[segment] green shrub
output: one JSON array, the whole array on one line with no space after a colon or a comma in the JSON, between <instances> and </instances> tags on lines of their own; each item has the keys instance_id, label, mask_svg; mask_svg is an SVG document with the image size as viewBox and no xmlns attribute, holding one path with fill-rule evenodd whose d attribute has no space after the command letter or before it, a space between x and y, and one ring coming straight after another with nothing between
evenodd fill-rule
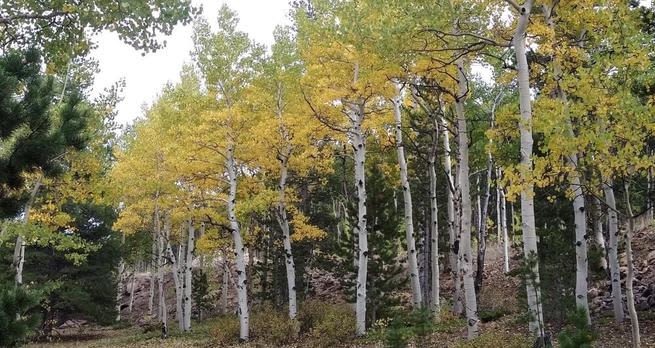
<instances>
[{"instance_id":1,"label":"green shrub","mask_svg":"<svg viewBox=\"0 0 655 348\"><path fill-rule=\"evenodd\" d=\"M317 301L307 301L302 304L298 319L300 326L300 331L307 333L312 340L312 346L319 347L326 347L341 346L345 342L352 340L355 334L355 314L350 305L344 304L337 305L324 303Z\"/></svg>"},{"instance_id":2,"label":"green shrub","mask_svg":"<svg viewBox=\"0 0 655 348\"><path fill-rule=\"evenodd\" d=\"M461 342L456 348L485 348L492 347L515 348L529 348L533 346L531 338L524 335L507 333L502 331L488 331L482 333L480 336L472 340Z\"/></svg>"},{"instance_id":3,"label":"green shrub","mask_svg":"<svg viewBox=\"0 0 655 348\"><path fill-rule=\"evenodd\" d=\"M384 339L385 346L395 348L406 347L410 340L415 339L420 342L424 340L425 337L434 331L435 327L432 320L430 311L424 307L423 309L415 310L409 313L401 312L396 315L387 329Z\"/></svg>"},{"instance_id":4,"label":"green shrub","mask_svg":"<svg viewBox=\"0 0 655 348\"><path fill-rule=\"evenodd\" d=\"M298 326L297 321L290 320L287 312L279 311L270 304L266 304L255 309L252 313L250 319L252 337L256 339L272 345L279 346L291 343L298 335Z\"/></svg>"},{"instance_id":5,"label":"green shrub","mask_svg":"<svg viewBox=\"0 0 655 348\"><path fill-rule=\"evenodd\" d=\"M0 284L0 347L12 347L21 345L33 332L39 324L40 319L37 312L39 303L39 299L38 295L23 288L10 285Z\"/></svg>"},{"instance_id":6,"label":"green shrub","mask_svg":"<svg viewBox=\"0 0 655 348\"><path fill-rule=\"evenodd\" d=\"M234 344L238 343L240 331L240 325L238 317L234 316L222 316L216 320L216 323L213 329L211 329L211 334L214 339L219 346L225 346L229 344Z\"/></svg>"},{"instance_id":7,"label":"green shrub","mask_svg":"<svg viewBox=\"0 0 655 348\"><path fill-rule=\"evenodd\" d=\"M561 348L590 348L592 343L596 339L596 335L587 322L587 311L583 308L577 308L576 310L569 314L568 318L569 326L562 332L558 336L558 340Z\"/></svg>"},{"instance_id":8,"label":"green shrub","mask_svg":"<svg viewBox=\"0 0 655 348\"><path fill-rule=\"evenodd\" d=\"M503 308L492 308L490 309L483 309L479 311L479 316L480 320L484 323L497 320L508 314L508 310L507 310Z\"/></svg>"},{"instance_id":9,"label":"green shrub","mask_svg":"<svg viewBox=\"0 0 655 348\"><path fill-rule=\"evenodd\" d=\"M300 327L300 333L305 333L309 332L330 308L330 304L323 302L315 300L306 300L301 304L299 312L297 317Z\"/></svg>"}]
</instances>

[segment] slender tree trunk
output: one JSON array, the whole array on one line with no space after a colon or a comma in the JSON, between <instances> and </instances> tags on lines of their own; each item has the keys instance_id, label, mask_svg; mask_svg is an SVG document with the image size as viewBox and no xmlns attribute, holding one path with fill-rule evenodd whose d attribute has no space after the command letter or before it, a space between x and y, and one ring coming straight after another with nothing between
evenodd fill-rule
<instances>
[{"instance_id":1,"label":"slender tree trunk","mask_svg":"<svg viewBox=\"0 0 655 348\"><path fill-rule=\"evenodd\" d=\"M167 253L172 264L172 273L174 281L176 302L176 318L180 331L184 331L183 306L182 304L183 300L182 274L183 262L184 262L180 257L176 257L169 242L167 244ZM170 235L168 229L166 233L168 237ZM179 251L183 248L180 244ZM169 241L171 240L167 238Z\"/></svg>"},{"instance_id":2,"label":"slender tree trunk","mask_svg":"<svg viewBox=\"0 0 655 348\"><path fill-rule=\"evenodd\" d=\"M486 249L487 227L486 220L487 220L489 204L491 193L491 184L493 168L493 159L491 153L489 152L487 157L487 166L485 187L484 196L484 201L481 208L479 207L481 214L479 226L478 237L479 242L478 249L477 262L478 266L476 274L475 284L476 294L479 294L483 284L484 274L484 269ZM478 196L478 203L480 200ZM493 121L491 126L493 127Z\"/></svg>"},{"instance_id":3,"label":"slender tree trunk","mask_svg":"<svg viewBox=\"0 0 655 348\"><path fill-rule=\"evenodd\" d=\"M154 313L154 306L155 284L155 272L156 266L158 262L157 257L157 236L153 229L152 240L152 249L151 262L149 276L150 276L149 299L148 306L149 310L149 314L152 316Z\"/></svg>"},{"instance_id":4,"label":"slender tree trunk","mask_svg":"<svg viewBox=\"0 0 655 348\"><path fill-rule=\"evenodd\" d=\"M534 197L533 185L530 173L533 167L532 162L533 143L532 130L532 111L529 78L529 68L525 48L525 37L533 0L526 0L519 12L519 22L513 38L513 43L517 63L521 120L519 123L521 143L521 180L523 187L521 194L521 219L523 231L524 252L526 260L530 265L530 273L526 281L526 287L530 320L529 325L530 331L539 338L542 345L544 340L544 330L540 288L537 246L538 242L536 231L533 195Z\"/></svg>"},{"instance_id":5,"label":"slender tree trunk","mask_svg":"<svg viewBox=\"0 0 655 348\"><path fill-rule=\"evenodd\" d=\"M132 313L134 300L135 287L136 279L136 274L137 272L135 268L132 273L131 281L130 286L130 296L128 309L129 313Z\"/></svg>"},{"instance_id":6,"label":"slender tree trunk","mask_svg":"<svg viewBox=\"0 0 655 348\"><path fill-rule=\"evenodd\" d=\"M573 151L567 155L567 161L573 170L569 175L569 189L574 193L573 204L575 229L576 271L576 285L575 290L576 306L585 310L588 324L590 324L591 320L587 296L588 290L588 263L587 250L588 246L587 239L587 222L585 208L585 201L580 176L578 172L578 155L577 151ZM572 139L575 138L572 121L568 112L568 105L567 96L565 91L560 84L563 76L558 56L553 56L553 66L557 98L563 103L566 120L567 132ZM547 24L551 30L555 31L555 23L553 17L553 7L545 5L544 10Z\"/></svg>"},{"instance_id":7,"label":"slender tree trunk","mask_svg":"<svg viewBox=\"0 0 655 348\"><path fill-rule=\"evenodd\" d=\"M503 247L504 265L504 272L508 274L510 270L509 265L509 255L510 245L508 235L507 219L506 208L506 198L504 190L501 186L497 189L500 199L500 204L499 202L500 210L499 221L498 223L501 231ZM498 168L497 173L497 181L502 177L502 169Z\"/></svg>"},{"instance_id":8,"label":"slender tree trunk","mask_svg":"<svg viewBox=\"0 0 655 348\"><path fill-rule=\"evenodd\" d=\"M26 245L23 236L19 234L16 240L16 244L14 254L13 264L15 269L15 283L20 286L23 282L23 272L25 257L25 253ZM32 206L33 205L37 194L42 184L42 176L39 176L35 183L28 200L25 206L23 217L23 224L27 224L29 221L30 214Z\"/></svg>"},{"instance_id":9,"label":"slender tree trunk","mask_svg":"<svg viewBox=\"0 0 655 348\"><path fill-rule=\"evenodd\" d=\"M289 318L293 320L296 318L297 312L296 287L295 280L295 264L291 244L289 220L288 222L286 203L286 183L288 175L288 160L291 153L291 147L287 146L284 153L279 157L280 165L279 200L277 210L277 219L283 234L283 242L288 293Z\"/></svg>"},{"instance_id":10,"label":"slender tree trunk","mask_svg":"<svg viewBox=\"0 0 655 348\"><path fill-rule=\"evenodd\" d=\"M230 274L228 264L225 255L222 266L223 275L222 273L221 299L221 314L227 314L228 298L228 292L229 280Z\"/></svg>"},{"instance_id":11,"label":"slender tree trunk","mask_svg":"<svg viewBox=\"0 0 655 348\"><path fill-rule=\"evenodd\" d=\"M193 255L195 248L195 230L192 222L190 221L188 230L187 243L185 250L184 275L183 311L183 331L188 333L191 329L192 298L192 273Z\"/></svg>"},{"instance_id":12,"label":"slender tree trunk","mask_svg":"<svg viewBox=\"0 0 655 348\"><path fill-rule=\"evenodd\" d=\"M116 305L116 317L115 321L118 322L121 320L121 308L122 298L125 288L125 263L122 257L119 261L118 267L117 282ZM121 245L125 243L125 234L121 232Z\"/></svg>"},{"instance_id":13,"label":"slender tree trunk","mask_svg":"<svg viewBox=\"0 0 655 348\"><path fill-rule=\"evenodd\" d=\"M436 160L438 148L439 128L438 122L435 117L434 122L434 126L432 134L433 142L428 159L429 163L428 172L429 170L430 194L430 254L431 276L431 287L430 300L432 316L435 320L439 320L440 310L440 272L438 256L438 240L439 236L438 227L437 183L436 168Z\"/></svg>"},{"instance_id":14,"label":"slender tree trunk","mask_svg":"<svg viewBox=\"0 0 655 348\"><path fill-rule=\"evenodd\" d=\"M249 341L249 311L248 302L245 249L236 215L237 174L234 154L234 144L229 144L227 151L227 163L226 163L230 187L229 186L228 209L228 217L232 232L235 250L237 281L237 291L240 325L240 341Z\"/></svg>"},{"instance_id":15,"label":"slender tree trunk","mask_svg":"<svg viewBox=\"0 0 655 348\"><path fill-rule=\"evenodd\" d=\"M366 316L367 276L368 254L366 203L365 168L366 151L365 136L362 127L362 123L364 115L364 106L360 103L351 115L352 127L350 134L351 141L354 153L355 175L355 184L357 189L358 205L358 222L355 227L358 235L358 269L356 289L356 334L360 336L364 335L366 330Z\"/></svg>"},{"instance_id":16,"label":"slender tree trunk","mask_svg":"<svg viewBox=\"0 0 655 348\"><path fill-rule=\"evenodd\" d=\"M410 281L413 297L413 304L414 308L419 308L422 304L422 295L419 277L416 247L413 220L413 207L411 194L411 190L409 182L407 164L403 143L401 111L402 95L402 87L396 82L396 96L392 98L393 110L395 121L395 129L397 153L400 170L400 176L403 193L404 205L404 216L406 235L407 253Z\"/></svg>"},{"instance_id":17,"label":"slender tree trunk","mask_svg":"<svg viewBox=\"0 0 655 348\"><path fill-rule=\"evenodd\" d=\"M458 83L459 91L455 106L457 119L458 139L459 161L459 187L461 194L461 233L459 258L463 275L464 293L468 333L468 338L471 339L479 336L479 320L477 310L477 302L474 283L472 264L471 235L471 215L472 211L470 191L469 172L468 133L464 108L464 102L469 89L464 70L464 65L461 57L456 63L458 70Z\"/></svg>"},{"instance_id":18,"label":"slender tree trunk","mask_svg":"<svg viewBox=\"0 0 655 348\"><path fill-rule=\"evenodd\" d=\"M156 251L156 266L158 278L158 316L160 320L162 334L162 338L168 337L168 330L167 313L168 313L166 301L164 282L164 267L166 260L164 253L164 237L162 233L161 222L160 209L157 203L155 205L154 221L156 241L157 246Z\"/></svg>"},{"instance_id":19,"label":"slender tree trunk","mask_svg":"<svg viewBox=\"0 0 655 348\"><path fill-rule=\"evenodd\" d=\"M605 271L608 269L606 241L604 231L602 216L602 206L600 201L598 197L594 197L595 209L594 219L596 220L595 242L600 249L601 253L600 267Z\"/></svg>"},{"instance_id":20,"label":"slender tree trunk","mask_svg":"<svg viewBox=\"0 0 655 348\"><path fill-rule=\"evenodd\" d=\"M603 186L605 201L607 207L608 223L609 243L608 254L612 291L612 295L614 319L617 323L621 323L625 318L623 307L621 284L621 278L619 261L618 256L619 231L617 210L612 180L605 179L606 182Z\"/></svg>"},{"instance_id":21,"label":"slender tree trunk","mask_svg":"<svg viewBox=\"0 0 655 348\"><path fill-rule=\"evenodd\" d=\"M628 225L626 237L626 251L627 265L626 288L626 296L628 308L628 312L631 320L632 338L632 348L640 348L640 334L638 318L635 306L635 302L633 289L634 273L634 264L632 246L632 239L634 231L634 216L631 205L628 182L626 180L625 187L625 194L628 213Z\"/></svg>"}]
</instances>

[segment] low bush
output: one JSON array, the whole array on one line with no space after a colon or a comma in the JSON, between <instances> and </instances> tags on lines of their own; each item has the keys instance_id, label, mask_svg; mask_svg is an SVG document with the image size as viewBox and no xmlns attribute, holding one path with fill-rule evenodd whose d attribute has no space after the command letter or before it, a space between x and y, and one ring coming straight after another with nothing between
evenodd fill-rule
<instances>
[{"instance_id":1,"label":"low bush","mask_svg":"<svg viewBox=\"0 0 655 348\"><path fill-rule=\"evenodd\" d=\"M531 338L520 334L513 334L502 331L485 331L477 338L460 343L456 348L485 348L492 347L515 348L527 348L532 347L533 343Z\"/></svg>"},{"instance_id":2,"label":"low bush","mask_svg":"<svg viewBox=\"0 0 655 348\"><path fill-rule=\"evenodd\" d=\"M238 317L234 316L222 316L216 320L216 324L210 331L213 338L219 346L226 346L226 345L238 343L240 331L240 325Z\"/></svg>"},{"instance_id":3,"label":"low bush","mask_svg":"<svg viewBox=\"0 0 655 348\"><path fill-rule=\"evenodd\" d=\"M29 336L34 334L34 331L39 324L40 318L37 313L39 301L38 294L30 291L23 287L16 287L12 285L8 285L0 284L0 347L9 347L20 346Z\"/></svg>"},{"instance_id":4,"label":"low bush","mask_svg":"<svg viewBox=\"0 0 655 348\"><path fill-rule=\"evenodd\" d=\"M254 309L251 315L251 334L252 338L277 346L288 344L297 338L299 329L297 322L290 320L287 312L278 310L269 304L265 304Z\"/></svg>"},{"instance_id":5,"label":"low bush","mask_svg":"<svg viewBox=\"0 0 655 348\"><path fill-rule=\"evenodd\" d=\"M423 341L425 337L434 331L435 327L429 310L424 308L410 312L400 312L395 315L388 327L384 336L384 342L385 346L395 348L406 347L411 340Z\"/></svg>"},{"instance_id":6,"label":"low bush","mask_svg":"<svg viewBox=\"0 0 655 348\"><path fill-rule=\"evenodd\" d=\"M354 338L355 332L355 314L350 305L344 304L337 305L318 302L319 301L306 301L302 306L298 318L301 332L307 332L312 342L312 346L319 347L329 347L340 346Z\"/></svg>"},{"instance_id":7,"label":"low bush","mask_svg":"<svg viewBox=\"0 0 655 348\"><path fill-rule=\"evenodd\" d=\"M591 347L593 342L596 338L596 334L587 323L587 311L583 308L579 308L568 315L568 327L558 335L558 339L559 343L562 348L584 348Z\"/></svg>"}]
</instances>

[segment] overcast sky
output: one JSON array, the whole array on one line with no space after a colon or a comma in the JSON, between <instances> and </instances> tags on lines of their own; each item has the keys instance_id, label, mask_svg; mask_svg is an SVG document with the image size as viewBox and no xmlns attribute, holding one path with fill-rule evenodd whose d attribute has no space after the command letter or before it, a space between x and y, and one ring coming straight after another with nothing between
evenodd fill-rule
<instances>
[{"instance_id":1,"label":"overcast sky","mask_svg":"<svg viewBox=\"0 0 655 348\"><path fill-rule=\"evenodd\" d=\"M91 54L98 60L101 71L96 77L94 88L94 95L123 77L126 81L126 87L123 94L124 99L118 108L118 122L125 124L142 115L142 105L152 103L167 81L178 81L182 65L190 60L190 52L192 48L191 25L183 26L179 25L169 37L161 37L167 41L167 48L143 56L131 47L122 43L115 34L107 32L100 35L97 41L99 47ZM273 31L276 25L288 24L289 0L194 0L195 5L203 5L203 15L212 25L216 24L216 15L220 6L224 3L237 12L240 19L239 27L257 41L269 45L273 42Z\"/></svg>"}]
</instances>

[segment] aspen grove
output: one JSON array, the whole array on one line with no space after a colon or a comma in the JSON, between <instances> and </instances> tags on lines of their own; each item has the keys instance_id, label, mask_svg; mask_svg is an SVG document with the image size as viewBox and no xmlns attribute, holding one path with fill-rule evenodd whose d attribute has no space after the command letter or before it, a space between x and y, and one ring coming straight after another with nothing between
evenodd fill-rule
<instances>
[{"instance_id":1,"label":"aspen grove","mask_svg":"<svg viewBox=\"0 0 655 348\"><path fill-rule=\"evenodd\" d=\"M213 14L189 0L7 1L0 8L0 347L86 339L103 346L234 346L251 342L265 346L338 347L342 346L437 347L646 347L655 345L655 206L655 11L649 2L630 0L446 0L424 1L368 0L301 0L288 3L287 25L276 26L270 46L256 41L226 4ZM134 49L148 55L166 46L164 39L178 25L189 25L191 47L178 79L158 89L156 98L123 127L116 120L126 84L120 80L99 94L91 92L99 64L91 57L99 31L113 32Z\"/></svg>"}]
</instances>

